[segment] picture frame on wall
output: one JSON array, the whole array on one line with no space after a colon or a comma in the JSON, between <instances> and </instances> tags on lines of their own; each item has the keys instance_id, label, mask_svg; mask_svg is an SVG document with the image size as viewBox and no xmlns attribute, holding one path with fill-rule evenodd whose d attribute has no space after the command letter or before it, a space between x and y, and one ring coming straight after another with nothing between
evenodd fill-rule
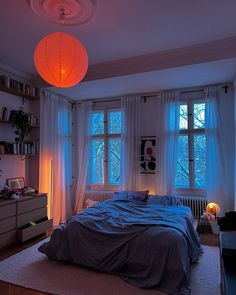
<instances>
[{"instance_id":1,"label":"picture frame on wall","mask_svg":"<svg viewBox=\"0 0 236 295\"><path fill-rule=\"evenodd\" d=\"M10 178L5 181L7 181L7 185L9 188L9 190L14 191L21 191L24 187L25 186L24 177L19 177L15 178Z\"/></svg>"},{"instance_id":2,"label":"picture frame on wall","mask_svg":"<svg viewBox=\"0 0 236 295\"><path fill-rule=\"evenodd\" d=\"M156 172L156 137L154 136L142 136L140 139L140 173L145 174L155 174Z\"/></svg>"}]
</instances>

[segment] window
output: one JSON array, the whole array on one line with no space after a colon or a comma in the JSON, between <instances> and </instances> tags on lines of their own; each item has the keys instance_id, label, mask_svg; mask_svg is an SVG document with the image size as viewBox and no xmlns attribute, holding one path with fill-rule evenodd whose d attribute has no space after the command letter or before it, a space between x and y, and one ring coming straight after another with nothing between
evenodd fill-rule
<instances>
[{"instance_id":1,"label":"window","mask_svg":"<svg viewBox=\"0 0 236 295\"><path fill-rule=\"evenodd\" d=\"M108 110L96 111L92 113L91 122L92 120L91 132L92 136L91 147L90 176L90 184L91 188L107 188L111 187L113 188L120 185L120 166L121 144L122 112L118 109L114 109L112 110Z\"/></svg>"},{"instance_id":2,"label":"window","mask_svg":"<svg viewBox=\"0 0 236 295\"><path fill-rule=\"evenodd\" d=\"M177 171L176 175L175 184L177 189L189 189L193 190L206 189L206 147L205 124L205 103L200 101L197 102L190 100L185 103L180 103L179 108L179 119L178 123L179 129L178 141L177 162Z\"/></svg>"}]
</instances>

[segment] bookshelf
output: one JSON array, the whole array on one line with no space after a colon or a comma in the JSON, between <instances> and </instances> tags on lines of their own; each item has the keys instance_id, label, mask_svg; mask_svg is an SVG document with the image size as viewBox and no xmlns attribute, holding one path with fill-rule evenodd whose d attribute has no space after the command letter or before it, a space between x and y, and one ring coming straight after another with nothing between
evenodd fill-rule
<instances>
[{"instance_id":1,"label":"bookshelf","mask_svg":"<svg viewBox=\"0 0 236 295\"><path fill-rule=\"evenodd\" d=\"M5 92L16 96L20 96L19 97L31 100L37 100L40 98L37 96L35 96L21 92L18 90L11 88L5 86L0 84L0 91Z\"/></svg>"},{"instance_id":2,"label":"bookshelf","mask_svg":"<svg viewBox=\"0 0 236 295\"><path fill-rule=\"evenodd\" d=\"M37 189L39 184L38 182L39 174L38 176L39 162L39 140L40 128L38 119L40 115L39 110L40 98L37 96L30 93L34 93L33 89L34 88L27 83L23 84L29 86L30 94L24 92L19 89L14 89L4 85L0 79L0 162L1 166L0 171L0 189L2 189L6 183L6 178L21 176L25 177L27 186L30 186ZM31 130L30 132L21 144L15 142L16 133L15 132L16 129L12 127L12 121L10 117L10 111L16 111L19 109L23 109L25 113L29 114L30 126ZM3 111L3 107L8 110L4 114L2 117ZM37 87L37 95L40 93L40 91Z\"/></svg>"}]
</instances>

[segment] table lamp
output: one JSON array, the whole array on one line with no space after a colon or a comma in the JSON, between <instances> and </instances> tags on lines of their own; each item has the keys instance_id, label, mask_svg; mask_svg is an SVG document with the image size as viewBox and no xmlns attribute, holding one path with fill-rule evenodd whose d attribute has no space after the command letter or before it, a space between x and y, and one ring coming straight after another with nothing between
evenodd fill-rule
<instances>
[{"instance_id":1,"label":"table lamp","mask_svg":"<svg viewBox=\"0 0 236 295\"><path fill-rule=\"evenodd\" d=\"M207 212L212 214L215 215L216 218L218 214L219 216L220 210L220 208L218 204L213 202L210 203L209 202L206 208L206 210Z\"/></svg>"}]
</instances>

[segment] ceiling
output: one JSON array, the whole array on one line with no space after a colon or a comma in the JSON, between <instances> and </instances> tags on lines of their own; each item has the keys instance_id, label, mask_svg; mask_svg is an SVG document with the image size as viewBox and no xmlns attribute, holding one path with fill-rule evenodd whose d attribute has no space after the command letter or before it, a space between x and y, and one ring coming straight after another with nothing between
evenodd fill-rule
<instances>
[{"instance_id":1,"label":"ceiling","mask_svg":"<svg viewBox=\"0 0 236 295\"><path fill-rule=\"evenodd\" d=\"M65 89L53 88L54 91L76 100L88 98L100 98L127 94L155 92L164 89L193 87L231 81L236 77L236 23L235 19L236 7L236 0L199 0L195 1L179 0L93 0L96 6L94 15L89 22L81 25L64 27L65 31L79 38L86 48L89 56L89 69L83 81L74 87ZM29 0L1 0L0 19L1 44L0 49L0 64L13 68L35 81L41 86L45 85L36 72L33 62L33 55L35 46L45 35L60 30L60 26L46 21L33 13L29 5Z\"/></svg>"}]
</instances>

